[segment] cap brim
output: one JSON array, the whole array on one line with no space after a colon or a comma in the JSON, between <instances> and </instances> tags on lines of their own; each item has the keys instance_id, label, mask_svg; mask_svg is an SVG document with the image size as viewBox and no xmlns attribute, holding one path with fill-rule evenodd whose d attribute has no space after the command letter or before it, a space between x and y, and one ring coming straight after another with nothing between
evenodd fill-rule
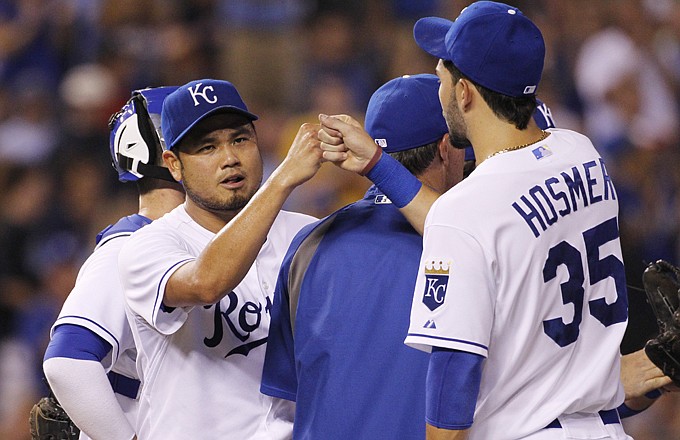
<instances>
[{"instance_id":1,"label":"cap brim","mask_svg":"<svg viewBox=\"0 0 680 440\"><path fill-rule=\"evenodd\" d=\"M423 50L436 57L441 59L450 60L450 56L446 48L445 39L447 34L453 23L452 21L438 17L427 17L419 19L415 24L413 32L415 41Z\"/></svg>"},{"instance_id":2,"label":"cap brim","mask_svg":"<svg viewBox=\"0 0 680 440\"><path fill-rule=\"evenodd\" d=\"M234 106L221 106L212 109L194 120L191 124L176 137L172 145L168 146L167 145L167 149L171 149L179 143L194 126L206 118L213 115L220 113L231 113L243 115L253 121L258 119L258 116L254 114Z\"/></svg>"}]
</instances>

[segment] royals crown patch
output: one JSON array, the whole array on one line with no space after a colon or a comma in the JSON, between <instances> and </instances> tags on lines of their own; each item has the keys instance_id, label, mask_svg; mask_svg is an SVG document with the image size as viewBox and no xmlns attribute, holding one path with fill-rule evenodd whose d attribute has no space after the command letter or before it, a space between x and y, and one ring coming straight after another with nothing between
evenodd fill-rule
<instances>
[{"instance_id":1,"label":"royals crown patch","mask_svg":"<svg viewBox=\"0 0 680 440\"><path fill-rule=\"evenodd\" d=\"M445 299L451 266L450 262L434 261L435 260L426 262L424 270L426 280L425 285L425 290L423 296L423 303L432 311L442 305Z\"/></svg>"}]
</instances>

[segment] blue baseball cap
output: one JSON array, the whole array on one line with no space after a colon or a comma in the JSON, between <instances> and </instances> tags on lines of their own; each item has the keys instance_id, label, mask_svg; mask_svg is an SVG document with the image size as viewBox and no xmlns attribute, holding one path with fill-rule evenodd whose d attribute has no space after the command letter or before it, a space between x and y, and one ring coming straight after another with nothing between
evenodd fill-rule
<instances>
[{"instance_id":1,"label":"blue baseball cap","mask_svg":"<svg viewBox=\"0 0 680 440\"><path fill-rule=\"evenodd\" d=\"M451 61L466 76L479 85L501 94L513 97L521 97L535 94L541 78L545 54L545 43L538 27L517 8L501 3L490 1L478 1L463 9L456 20L452 21L437 17L428 17L418 20L414 27L414 37L417 44L427 52L441 59Z\"/></svg>"},{"instance_id":2,"label":"blue baseball cap","mask_svg":"<svg viewBox=\"0 0 680 440\"><path fill-rule=\"evenodd\" d=\"M249 112L246 105L234 85L228 81L209 79L202 79L189 82L170 94L164 101L161 116L161 125L166 148L171 149L199 122L205 118L216 113L227 112L240 114L252 120L257 120L258 116Z\"/></svg>"},{"instance_id":3,"label":"blue baseball cap","mask_svg":"<svg viewBox=\"0 0 680 440\"><path fill-rule=\"evenodd\" d=\"M365 130L385 152L389 153L406 150L422 146L439 140L448 130L438 95L439 79L433 74L420 74L418 75L406 75L390 80L374 92L369 101L366 112L365 121Z\"/></svg>"}]
</instances>

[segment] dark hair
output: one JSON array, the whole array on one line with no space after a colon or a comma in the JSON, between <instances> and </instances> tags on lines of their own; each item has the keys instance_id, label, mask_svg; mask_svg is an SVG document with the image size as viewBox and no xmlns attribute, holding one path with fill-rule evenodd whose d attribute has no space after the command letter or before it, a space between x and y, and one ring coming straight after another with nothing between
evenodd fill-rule
<instances>
[{"instance_id":1,"label":"dark hair","mask_svg":"<svg viewBox=\"0 0 680 440\"><path fill-rule=\"evenodd\" d=\"M444 65L451 74L455 83L460 79L465 79L473 83L482 97L497 117L514 124L517 129L522 130L526 129L535 111L537 104L535 95L531 95L526 97L511 97L491 90L478 84L474 81L467 77L449 60L444 60Z\"/></svg>"},{"instance_id":2,"label":"dark hair","mask_svg":"<svg viewBox=\"0 0 680 440\"><path fill-rule=\"evenodd\" d=\"M436 156L438 149L438 141L436 141L425 145L407 150L405 150L391 153L389 154L397 160L413 174L417 176L428 168Z\"/></svg>"}]
</instances>

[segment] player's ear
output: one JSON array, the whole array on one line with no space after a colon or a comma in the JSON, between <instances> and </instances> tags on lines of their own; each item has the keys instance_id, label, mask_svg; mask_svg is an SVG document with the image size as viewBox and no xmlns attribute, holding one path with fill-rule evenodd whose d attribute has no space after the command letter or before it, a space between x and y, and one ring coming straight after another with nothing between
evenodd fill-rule
<instances>
[{"instance_id":1,"label":"player's ear","mask_svg":"<svg viewBox=\"0 0 680 440\"><path fill-rule=\"evenodd\" d=\"M442 137L437 144L437 150L439 158L442 162L447 162L449 157L449 149L453 149L450 142L450 138L449 133L445 133Z\"/></svg>"},{"instance_id":2,"label":"player's ear","mask_svg":"<svg viewBox=\"0 0 680 440\"><path fill-rule=\"evenodd\" d=\"M458 104L461 110L467 109L471 102L472 98L473 90L476 91L474 86L468 79L460 78L456 83L455 90Z\"/></svg>"},{"instance_id":3,"label":"player's ear","mask_svg":"<svg viewBox=\"0 0 680 440\"><path fill-rule=\"evenodd\" d=\"M179 157L174 152L170 150L163 151L163 160L166 166L170 172L173 178L178 182L182 182L182 169Z\"/></svg>"}]
</instances>

